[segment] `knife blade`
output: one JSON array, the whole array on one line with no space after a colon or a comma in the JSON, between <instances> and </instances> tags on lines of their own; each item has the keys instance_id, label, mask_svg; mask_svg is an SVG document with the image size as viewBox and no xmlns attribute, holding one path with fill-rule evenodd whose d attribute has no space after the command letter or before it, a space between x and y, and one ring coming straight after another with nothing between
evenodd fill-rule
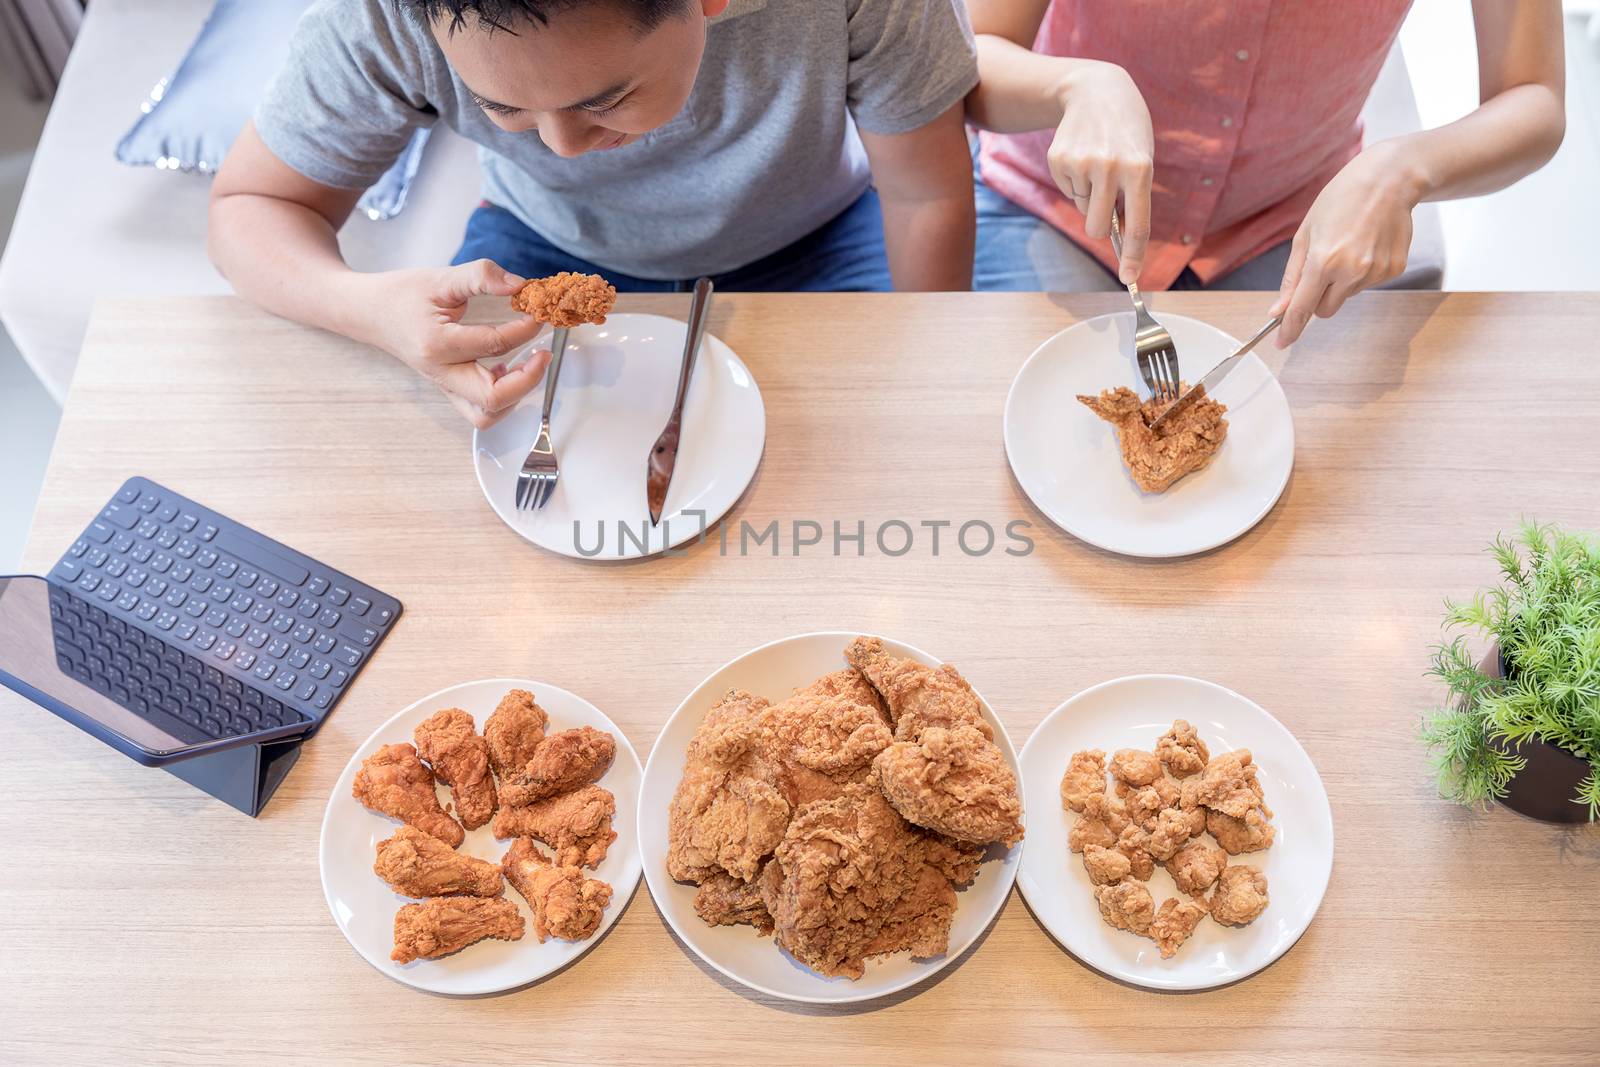
<instances>
[{"instance_id":1,"label":"knife blade","mask_svg":"<svg viewBox=\"0 0 1600 1067\"><path fill-rule=\"evenodd\" d=\"M1204 375L1199 382L1188 390L1150 425L1152 433L1157 432L1161 426L1194 403L1201 395L1213 391L1235 367L1241 359L1282 322L1282 315L1273 318L1254 335Z\"/></svg>"},{"instance_id":2,"label":"knife blade","mask_svg":"<svg viewBox=\"0 0 1600 1067\"><path fill-rule=\"evenodd\" d=\"M666 425L652 447L647 463L647 499L652 525L659 525L674 472L681 434L682 410L705 328L707 311L714 288L710 278L702 277L695 283L690 311L687 321L685 345L675 401Z\"/></svg>"}]
</instances>

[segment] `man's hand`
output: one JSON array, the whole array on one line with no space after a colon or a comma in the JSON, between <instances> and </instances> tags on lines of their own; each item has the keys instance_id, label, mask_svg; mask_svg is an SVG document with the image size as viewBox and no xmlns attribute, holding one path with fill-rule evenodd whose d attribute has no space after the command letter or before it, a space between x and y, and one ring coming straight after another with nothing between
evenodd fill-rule
<instances>
[{"instance_id":1,"label":"man's hand","mask_svg":"<svg viewBox=\"0 0 1600 1067\"><path fill-rule=\"evenodd\" d=\"M1138 280L1150 234L1150 206L1154 151L1152 124L1146 104L1131 77L1122 68L1111 63L1079 61L1062 80L1060 90L1063 113L1047 156L1049 169L1058 186L1085 216L1085 232L1090 238L1103 239L1109 235L1111 213L1120 194L1125 214L1121 222L1122 250L1119 277L1124 284Z\"/></svg>"},{"instance_id":2,"label":"man's hand","mask_svg":"<svg viewBox=\"0 0 1600 1067\"><path fill-rule=\"evenodd\" d=\"M1277 336L1277 346L1284 349L1301 335L1313 314L1323 318L1332 317L1352 295L1400 275L1406 266L1412 235L1412 213L1420 199L1420 184L1392 151L1381 141L1354 158L1321 191L1294 237L1279 295L1268 313L1285 317Z\"/></svg>"},{"instance_id":3,"label":"man's hand","mask_svg":"<svg viewBox=\"0 0 1600 1067\"><path fill-rule=\"evenodd\" d=\"M511 296L524 284L524 279L505 271L487 258L455 267L396 271L366 276L379 297L369 303L373 310L371 335L377 344L438 385L457 409L481 430L508 413L539 381L551 354L540 350L516 370L491 372L476 362L480 358L504 356L532 340L544 325L529 316L498 324L465 325L461 322L469 297L477 295Z\"/></svg>"}]
</instances>

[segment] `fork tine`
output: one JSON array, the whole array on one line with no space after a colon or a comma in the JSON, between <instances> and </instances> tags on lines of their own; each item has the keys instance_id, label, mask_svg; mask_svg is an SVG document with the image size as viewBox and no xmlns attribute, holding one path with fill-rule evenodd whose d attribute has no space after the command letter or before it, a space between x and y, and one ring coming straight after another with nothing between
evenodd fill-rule
<instances>
[{"instance_id":1,"label":"fork tine","mask_svg":"<svg viewBox=\"0 0 1600 1067\"><path fill-rule=\"evenodd\" d=\"M539 496L535 506L536 510L542 510L553 495L557 479L553 473L545 473L541 479L539 490Z\"/></svg>"},{"instance_id":2,"label":"fork tine","mask_svg":"<svg viewBox=\"0 0 1600 1067\"><path fill-rule=\"evenodd\" d=\"M521 511L524 509L524 503L526 495L527 480L527 475L519 472L517 476L517 481L515 493L515 502L516 510Z\"/></svg>"}]
</instances>

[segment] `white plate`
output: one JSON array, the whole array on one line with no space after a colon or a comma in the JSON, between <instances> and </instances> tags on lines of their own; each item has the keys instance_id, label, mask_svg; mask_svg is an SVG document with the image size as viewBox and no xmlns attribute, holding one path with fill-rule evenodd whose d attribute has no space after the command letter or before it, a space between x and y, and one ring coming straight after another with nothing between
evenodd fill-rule
<instances>
[{"instance_id":1,"label":"white plate","mask_svg":"<svg viewBox=\"0 0 1600 1067\"><path fill-rule=\"evenodd\" d=\"M1075 399L1124 384L1147 396L1134 359L1134 315L1130 312L1102 316L1078 323L1044 342L1026 361L1013 382L1005 405L1004 436L1007 457L1024 492L1052 522L1083 541L1118 554L1157 558L1190 555L1223 545L1248 531L1270 511L1286 486L1294 459L1294 427L1288 403L1276 379L1254 353L1244 357L1214 393L1228 407L1229 435L1210 464L1159 494L1146 494L1132 481L1122 460L1114 428ZM1196 381L1238 346L1236 339L1201 321L1163 312L1159 319L1172 333L1187 382Z\"/></svg>"},{"instance_id":2,"label":"white plate","mask_svg":"<svg viewBox=\"0 0 1600 1067\"><path fill-rule=\"evenodd\" d=\"M1320 776L1303 748L1284 726L1252 701L1213 683L1176 675L1139 675L1109 681L1086 690L1057 708L1036 730L1021 753L1029 843L1018 883L1033 913L1056 940L1081 961L1114 978L1153 989L1191 990L1215 987L1242 979L1269 965L1292 946L1309 925L1322 900L1331 872L1334 851L1331 810ZM1228 864L1258 866L1268 877L1270 902L1265 912L1249 926L1233 929L1205 919L1172 959L1163 960L1154 941L1109 927L1101 917L1081 858L1067 849L1068 829L1076 814L1064 811L1058 792L1061 779L1072 753L1097 747L1110 756L1118 747L1151 750L1176 717L1189 720L1213 755L1241 747L1251 749L1276 830L1275 842L1265 851L1228 857ZM1148 885L1157 906L1169 896L1183 897L1159 865Z\"/></svg>"},{"instance_id":3,"label":"white plate","mask_svg":"<svg viewBox=\"0 0 1600 1067\"><path fill-rule=\"evenodd\" d=\"M731 509L752 480L765 446L765 412L760 390L747 368L725 343L706 333L685 401L680 449L660 528L650 525L645 485L648 456L670 413L675 395L686 328L682 321L655 315L618 313L601 325L572 328L555 397L550 433L561 470L556 489L543 510L515 510L516 475L538 432L544 387L541 382L506 419L473 435L473 457L479 484L495 513L522 537L548 550L579 558L614 560L650 555L692 540ZM529 347L548 347L548 332Z\"/></svg>"},{"instance_id":4,"label":"white plate","mask_svg":"<svg viewBox=\"0 0 1600 1067\"><path fill-rule=\"evenodd\" d=\"M640 859L634 832L641 773L639 761L626 737L605 714L572 693L538 682L515 679L488 679L456 685L425 697L388 720L359 747L336 782L324 816L319 851L322 884L334 920L354 948L373 966L396 981L431 992L460 995L487 994L519 987L550 974L576 960L602 939L628 904L640 877ZM439 710L456 706L472 714L480 732L502 697L514 687L529 690L549 716L548 732L584 726L610 732L617 744L615 761L598 783L615 794L617 811L612 825L618 835L598 869L589 873L613 886L613 895L595 935L577 943L552 938L541 945L533 936L531 911L508 882L505 896L516 903L528 925L521 941L484 940L448 957L402 965L391 961L394 916L401 906L413 900L396 894L372 871L377 843L393 835L400 823L364 808L350 793L360 763L384 744L413 743L414 727ZM512 842L495 840L488 825L468 832L459 852L499 864ZM450 803L449 788L441 784L436 788L442 804Z\"/></svg>"},{"instance_id":5,"label":"white plate","mask_svg":"<svg viewBox=\"0 0 1600 1067\"><path fill-rule=\"evenodd\" d=\"M749 926L708 927L693 910L695 887L675 882L667 873L668 808L683 771L687 745L712 704L729 689L742 688L776 702L823 675L846 667L842 652L858 632L813 632L782 639L752 650L715 671L680 704L663 729L647 761L639 808L639 836L647 883L658 908L678 937L709 965L749 988L791 1001L825 1004L857 1002L884 996L923 981L955 961L989 925L1004 904L1015 878L1022 848L1020 844L983 863L973 884L960 891L946 955L918 961L903 953L867 961L862 979L827 978L805 967ZM979 700L1009 766L1016 772L1019 764L1004 728L980 693ZM936 666L939 660L909 645L883 638L886 651Z\"/></svg>"}]
</instances>

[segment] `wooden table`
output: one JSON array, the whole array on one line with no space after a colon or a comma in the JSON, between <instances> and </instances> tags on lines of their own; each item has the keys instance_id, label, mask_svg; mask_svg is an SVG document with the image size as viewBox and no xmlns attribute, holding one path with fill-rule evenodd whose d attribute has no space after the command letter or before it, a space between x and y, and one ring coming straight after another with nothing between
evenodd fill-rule
<instances>
[{"instance_id":1,"label":"wooden table","mask_svg":"<svg viewBox=\"0 0 1600 1067\"><path fill-rule=\"evenodd\" d=\"M1231 545L1191 560L1140 563L1091 549L1049 526L1009 475L1000 438L1005 389L1028 352L1072 321L1125 306L1119 296L719 296L710 322L760 379L770 423L759 476L728 522L968 520L1033 522L1034 553L973 559L921 539L906 557L719 555L714 540L677 557L619 566L567 560L523 544L485 508L471 471L468 428L433 390L392 359L221 298L103 303L93 322L50 466L27 558L42 572L126 475L144 473L402 597L405 618L256 822L158 771L143 769L12 694L1 694L0 1060L75 1062L635 1062L1036 1062L1066 1054L1124 1064L1139 1053L1181 1054L1186 1062L1574 1062L1594 1056L1600 1033L1592 995L1600 952L1600 833L1461 809L1439 799L1415 726L1440 689L1423 674L1446 594L1467 594L1494 575L1483 545L1522 517L1600 527L1600 365L1593 357L1600 296L1368 294L1287 356L1270 352L1297 417L1297 465L1284 499L1256 529ZM317 834L330 787L354 748L381 720L426 693L469 678L522 674L575 690L607 711L643 756L681 697L723 661L785 634L840 627L889 633L953 660L992 702L1019 748L1047 712L1093 682L1156 669L1209 678L1257 700L1296 733L1320 769L1333 804L1338 859L1321 913L1294 950L1255 978L1211 993L1165 996L1108 981L1058 948L1016 897L969 955L920 989L851 1011L794 1006L743 991L698 962L669 933L642 884L615 930L579 964L532 988L472 1001L425 996L382 977L358 957L331 922L318 879ZM1262 317L1262 294L1168 294L1157 303L1244 336ZM681 313L681 299L624 298L622 309ZM1149 632L1167 634L1168 655L1149 655Z\"/></svg>"}]
</instances>

